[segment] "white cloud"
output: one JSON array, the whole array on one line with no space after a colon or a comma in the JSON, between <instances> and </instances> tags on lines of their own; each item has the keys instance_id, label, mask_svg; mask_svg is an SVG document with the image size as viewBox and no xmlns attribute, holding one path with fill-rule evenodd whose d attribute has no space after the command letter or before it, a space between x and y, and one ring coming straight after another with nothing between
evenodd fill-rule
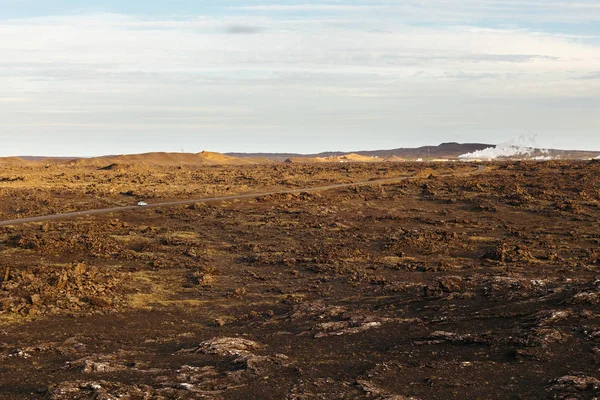
<instances>
[{"instance_id":1,"label":"white cloud","mask_svg":"<svg viewBox=\"0 0 600 400\"><path fill-rule=\"evenodd\" d=\"M307 4L277 4L241 6L233 7L232 8L243 10L256 11L288 11L292 12L297 11L361 11L377 9L390 9L390 6L380 5L376 4L366 5L328 4L305 3Z\"/></svg>"},{"instance_id":2,"label":"white cloud","mask_svg":"<svg viewBox=\"0 0 600 400\"><path fill-rule=\"evenodd\" d=\"M574 98L599 99L600 80L586 79L600 71L600 46L569 37L516 29L483 29L475 27L418 27L386 22L380 31L362 23L361 16L347 16L342 20L297 19L247 15L235 17L206 17L177 20L146 19L114 14L95 14L0 21L0 103L1 133L13 131L32 136L41 131L56 133L72 130L95 133L111 130L149 130L189 134L194 128L216 142L209 132L261 132L268 142L280 134L292 136L328 133L337 138L352 134L358 147L361 133L375 130L382 133L379 142L405 144L397 139L398 131L420 133L418 138L439 137L448 128L454 132L487 129L554 129L562 124L554 114L544 118L541 104L551 98L564 105ZM584 135L599 127L591 102L587 106L564 111L561 118ZM321 149L317 143L308 151ZM233 33L231 27L245 27Z\"/></svg>"},{"instance_id":3,"label":"white cloud","mask_svg":"<svg viewBox=\"0 0 600 400\"><path fill-rule=\"evenodd\" d=\"M540 22L580 23L594 21L600 21L600 5L594 0L571 2L560 0L529 1L511 0L378 0L372 1L357 1L352 4L341 2L285 3L270 3L239 6L234 8L250 12L261 13L288 13L305 12L337 14L359 12L369 15L380 13L379 17L384 20L390 18L397 22L430 21L452 23L469 21L474 22L501 20L515 22L519 21Z\"/></svg>"}]
</instances>

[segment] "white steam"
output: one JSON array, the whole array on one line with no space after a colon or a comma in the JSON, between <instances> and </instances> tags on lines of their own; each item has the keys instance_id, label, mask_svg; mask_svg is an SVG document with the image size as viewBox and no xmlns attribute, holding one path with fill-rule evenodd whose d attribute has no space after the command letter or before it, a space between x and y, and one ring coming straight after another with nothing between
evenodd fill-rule
<instances>
[{"instance_id":1,"label":"white steam","mask_svg":"<svg viewBox=\"0 0 600 400\"><path fill-rule=\"evenodd\" d=\"M500 158L508 158L513 157L528 158L532 157L535 152L539 152L543 154L547 154L550 152L545 149L535 149L535 142L537 135L534 135L529 137L521 136L516 140L512 140L495 146L465 154L459 156L460 159L483 159L492 160ZM540 160L548 160L552 158L549 156L539 156L534 158Z\"/></svg>"}]
</instances>

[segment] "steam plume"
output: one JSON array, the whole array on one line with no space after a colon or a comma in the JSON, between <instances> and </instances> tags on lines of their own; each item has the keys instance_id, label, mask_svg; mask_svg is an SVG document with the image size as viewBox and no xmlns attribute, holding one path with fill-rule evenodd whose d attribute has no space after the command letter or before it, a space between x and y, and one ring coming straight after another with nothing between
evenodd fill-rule
<instances>
[{"instance_id":1,"label":"steam plume","mask_svg":"<svg viewBox=\"0 0 600 400\"><path fill-rule=\"evenodd\" d=\"M532 156L537 150L543 154L547 154L550 152L545 149L536 150L535 145L536 135L528 137L522 135L516 140L511 140L496 146L460 155L459 158L464 159L487 159L491 160L501 158L518 157L527 158ZM551 156L540 156L534 159L551 159Z\"/></svg>"}]
</instances>

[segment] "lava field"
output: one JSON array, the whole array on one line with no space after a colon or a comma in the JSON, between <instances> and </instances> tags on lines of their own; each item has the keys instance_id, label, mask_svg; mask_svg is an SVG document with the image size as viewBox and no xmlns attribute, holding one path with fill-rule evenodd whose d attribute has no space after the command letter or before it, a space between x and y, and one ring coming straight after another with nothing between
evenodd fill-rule
<instances>
[{"instance_id":1,"label":"lava field","mask_svg":"<svg viewBox=\"0 0 600 400\"><path fill-rule=\"evenodd\" d=\"M383 184L359 185L314 192L284 193L170 207L140 208L126 212L0 227L0 399L476 399L599 399L600 393L600 161L505 162L482 163L391 163L277 164L228 166L158 166L112 165L108 168L72 165L0 166L0 221L91 209L258 192L290 190L397 177L411 178Z\"/></svg>"}]
</instances>

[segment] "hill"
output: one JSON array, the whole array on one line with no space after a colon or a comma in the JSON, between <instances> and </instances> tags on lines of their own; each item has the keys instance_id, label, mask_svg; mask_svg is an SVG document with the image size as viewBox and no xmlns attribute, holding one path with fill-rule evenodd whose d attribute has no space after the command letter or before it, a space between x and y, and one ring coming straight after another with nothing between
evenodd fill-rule
<instances>
[{"instance_id":1,"label":"hill","mask_svg":"<svg viewBox=\"0 0 600 400\"><path fill-rule=\"evenodd\" d=\"M0 157L0 165L17 166L21 166L30 165L30 162L22 158L18 157Z\"/></svg>"},{"instance_id":2,"label":"hill","mask_svg":"<svg viewBox=\"0 0 600 400\"><path fill-rule=\"evenodd\" d=\"M59 163L64 164L103 167L109 165L157 165L161 166L176 165L244 165L257 164L258 161L250 159L242 159L218 153L204 151L200 153L179 153L157 152L138 154L133 154L87 158L79 158L68 160L61 159Z\"/></svg>"},{"instance_id":3,"label":"hill","mask_svg":"<svg viewBox=\"0 0 600 400\"><path fill-rule=\"evenodd\" d=\"M325 152L314 154L276 153L225 153L230 156L240 158L254 158L259 157L279 161L288 160L297 161L308 158L313 159L323 159L331 161L339 161L334 158L344 156L352 158L361 157L367 157L362 161L373 161L369 159L375 157L381 159L393 157L404 159L416 159L420 158L427 159L434 159L457 158L463 154L480 151L495 145L476 143L468 143L462 144L451 142L449 143L443 143L438 146L425 146L417 148L401 148L386 150L356 151L348 153L344 152Z\"/></svg>"},{"instance_id":4,"label":"hill","mask_svg":"<svg viewBox=\"0 0 600 400\"><path fill-rule=\"evenodd\" d=\"M534 160L567 159L592 159L598 157L600 151L558 150L546 150L510 145L493 145L478 143L462 143L451 142L433 146L426 146L415 148L401 148L386 150L357 151L348 153L342 152L325 152L314 154L280 153L220 153L204 151L199 153L154 152L139 154L114 155L88 158L46 157L8 157L0 158L0 165L10 165L15 166L48 164L90 166L101 168L109 166L175 166L190 165L194 166L207 165L249 165L279 162L294 163L333 163L356 162L394 162L422 160L449 160L530 159Z\"/></svg>"},{"instance_id":5,"label":"hill","mask_svg":"<svg viewBox=\"0 0 600 400\"><path fill-rule=\"evenodd\" d=\"M434 146L425 146L417 148L400 148L387 150L357 151L351 153L337 152L326 152L315 154L269 153L226 153L227 155L243 159L259 157L276 161L285 161L289 163L326 162L370 162L383 161L394 162L416 160L453 160L462 159L467 160L514 159L531 159L540 161L554 159L591 159L597 157L600 151L560 150L537 149L513 145L494 145L478 143L460 143L450 142Z\"/></svg>"}]
</instances>

